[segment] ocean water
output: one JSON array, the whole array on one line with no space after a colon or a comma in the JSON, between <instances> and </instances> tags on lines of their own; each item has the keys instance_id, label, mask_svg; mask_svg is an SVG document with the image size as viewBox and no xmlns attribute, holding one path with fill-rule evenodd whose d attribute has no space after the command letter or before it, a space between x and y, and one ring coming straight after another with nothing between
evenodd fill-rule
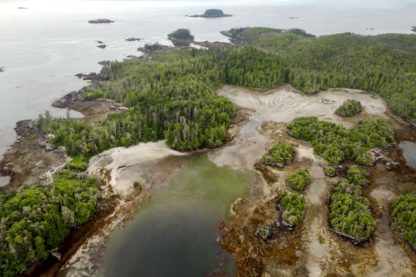
<instances>
[{"instance_id":1,"label":"ocean water","mask_svg":"<svg viewBox=\"0 0 416 277\"><path fill-rule=\"evenodd\" d=\"M354 1L337 1L337 3L305 0L289 1L282 0L270 1L164 1L65 1L57 0L51 1L24 0L20 1L0 0L0 67L4 67L5 72L0 73L0 157L15 138L14 127L16 121L34 117L48 109L57 115L64 115L66 111L59 111L50 107L52 101L67 93L80 88L87 83L78 79L73 74L100 71L99 60L120 60L129 55L138 55L137 48L148 42L159 42L167 44L166 34L180 27L189 28L198 40L227 41L219 32L232 27L251 26L265 26L281 28L299 27L318 35L349 31L364 34L373 34L391 32L410 33L410 27L416 24L414 17L416 9L412 1ZM201 13L207 8L221 8L235 17L215 19L189 18L184 15ZM104 18L115 20L114 24L87 24L88 19ZM130 37L142 38L141 42L128 42L124 40ZM96 48L98 39L107 45L106 49ZM295 20L288 17L300 17Z\"/></svg>"}]
</instances>

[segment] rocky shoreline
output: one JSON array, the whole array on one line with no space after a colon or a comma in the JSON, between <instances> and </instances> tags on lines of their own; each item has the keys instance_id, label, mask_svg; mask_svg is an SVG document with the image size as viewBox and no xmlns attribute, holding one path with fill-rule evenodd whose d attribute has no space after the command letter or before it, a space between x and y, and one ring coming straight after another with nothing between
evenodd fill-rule
<instances>
[{"instance_id":1,"label":"rocky shoreline","mask_svg":"<svg viewBox=\"0 0 416 277\"><path fill-rule=\"evenodd\" d=\"M306 256L308 244L305 239L309 230L308 225L313 223L314 216L318 217L317 207L308 208L304 223L293 231L285 230L281 228L271 228L273 235L265 242L259 240L255 233L259 225L272 226L279 215L276 204L284 188L285 171L278 171L268 167L261 167L256 164L258 179L249 196L236 202L232 208L234 216L230 223L222 225L221 245L236 256L241 274L256 272L270 274L283 273L301 274L306 269L305 265L308 261ZM72 231L70 235L58 249L62 256L60 260L50 256L47 262L34 265L24 276L42 275L47 276L55 276L58 272L89 239L98 234L103 237L118 224L120 220L126 220L132 216L133 207L148 196L139 183L132 194L126 199L122 199L118 194L114 192L109 184L111 178L108 172L103 171L99 174L102 179L103 198L99 205L97 214L87 223ZM5 154L5 158L0 163L0 173L11 175L11 185L3 189L14 189L24 183L30 183L43 174L64 163L67 157L63 149L53 150L47 143L47 134L40 132L34 125L32 120L17 122L16 129L18 139ZM123 112L126 108L110 100L102 99L87 101L82 98L83 89L79 91L69 93L53 103L54 107L71 109L81 112L87 121L94 122L104 119L111 113ZM326 232L328 227L320 227L325 235L322 240L328 239L328 243L320 243L329 246L334 253L335 261L325 263L340 267L341 272L348 272L353 264L361 258L363 263L367 261L364 257L369 253L374 257L374 243L359 253L346 256L337 252L341 249L351 249L341 239ZM222 147L227 147L235 143L239 138L237 134L251 116L246 110L240 109L238 115L230 128L230 141ZM272 124L261 126L262 132L270 139L280 138L291 139L284 131L285 124ZM100 74L92 73L88 74L76 74L80 78L91 81L92 85L96 82L102 80ZM291 171L306 162L310 163L310 158L302 161L297 161L293 166L289 166L287 170ZM151 59L153 51L143 49L146 55L136 58L142 60ZM401 167L393 168L391 172L399 171L408 176L412 174ZM275 262L280 263L282 269L275 268L273 262L267 261L271 258L276 258ZM208 47L215 47L215 43L200 43ZM383 158L377 167L384 167ZM409 132L414 139L412 131L402 131ZM389 159L389 153L383 154ZM391 176L383 176L392 180ZM325 210L324 205L320 211ZM392 160L397 160L393 155ZM323 195L328 192L324 190Z\"/></svg>"},{"instance_id":2,"label":"rocky shoreline","mask_svg":"<svg viewBox=\"0 0 416 277\"><path fill-rule=\"evenodd\" d=\"M8 191L19 187L26 184L31 184L44 179L44 174L65 163L68 159L65 151L62 147L55 149L47 142L48 135L39 130L35 125L33 120L24 120L16 123L15 131L17 135L17 139L13 145L6 151L3 158L0 162L0 174L10 176L9 185L5 186L0 189L4 191Z\"/></svg>"}]
</instances>

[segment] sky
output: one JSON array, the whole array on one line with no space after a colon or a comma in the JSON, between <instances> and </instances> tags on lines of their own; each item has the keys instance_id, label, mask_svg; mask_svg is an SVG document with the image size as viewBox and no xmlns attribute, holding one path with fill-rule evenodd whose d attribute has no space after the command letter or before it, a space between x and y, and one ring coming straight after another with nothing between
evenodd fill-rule
<instances>
[{"instance_id":1,"label":"sky","mask_svg":"<svg viewBox=\"0 0 416 277\"><path fill-rule=\"evenodd\" d=\"M322 0L75 0L78 1L138 1L153 2L157 1L176 2L190 2L223 3L237 4L244 3L261 4L259 3L268 4L290 4L320 4L324 3L340 5L347 4L362 4L367 6L370 5L374 5L376 6L389 4L394 6L395 5L411 5L415 4L416 0L390 0L388 1L382 0ZM18 4L28 3L45 2L45 0L0 0L0 2L15 2ZM67 0L49 0L54 2L59 1L69 1Z\"/></svg>"}]
</instances>

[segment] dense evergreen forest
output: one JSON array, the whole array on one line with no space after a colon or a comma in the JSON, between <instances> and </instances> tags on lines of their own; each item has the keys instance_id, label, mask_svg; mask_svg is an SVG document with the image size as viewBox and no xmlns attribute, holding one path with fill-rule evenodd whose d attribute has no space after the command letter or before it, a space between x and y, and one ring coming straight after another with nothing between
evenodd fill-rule
<instances>
[{"instance_id":1,"label":"dense evergreen forest","mask_svg":"<svg viewBox=\"0 0 416 277\"><path fill-rule=\"evenodd\" d=\"M288 164L292 163L294 156L294 151L293 146L287 143L278 141L279 142L274 143L272 147L264 154L260 161L262 163L269 166L281 168Z\"/></svg>"},{"instance_id":2,"label":"dense evergreen forest","mask_svg":"<svg viewBox=\"0 0 416 277\"><path fill-rule=\"evenodd\" d=\"M373 156L370 150L376 148L383 148L395 142L394 136L393 132L386 122L382 120L370 120L358 121L350 130L344 127L331 122L324 121L320 121L315 117L301 117L295 119L288 127L290 135L298 139L310 142L312 145L316 154L324 158L332 165L336 165L346 160L353 160L359 164L368 166L373 164Z\"/></svg>"},{"instance_id":3,"label":"dense evergreen forest","mask_svg":"<svg viewBox=\"0 0 416 277\"><path fill-rule=\"evenodd\" d=\"M285 82L308 94L315 93L328 88L351 88L374 92L380 94L387 102L393 113L406 120L416 123L416 35L388 34L373 36L364 36L348 33L323 36L315 38L306 33L296 29L287 31L268 28L240 28L231 30L225 33L232 37L234 41L260 49L277 58L286 69Z\"/></svg>"},{"instance_id":4,"label":"dense evergreen forest","mask_svg":"<svg viewBox=\"0 0 416 277\"><path fill-rule=\"evenodd\" d=\"M49 250L57 246L67 235L71 227L84 223L94 214L99 192L95 180L86 177L83 173L91 156L113 147L134 145L138 143L165 139L170 148L185 151L221 146L227 139L227 130L236 113L236 107L228 100L216 94L216 90L226 84L266 90L288 83L308 95L324 89L340 87L362 89L380 94L387 102L393 113L416 124L416 36L392 34L366 37L347 33L316 38L302 30L294 29L286 31L267 28L242 28L229 31L232 38L246 45L217 47L209 50L175 50L149 45L148 50L156 51L151 61L135 61L111 62L104 65L100 81L83 89L84 100L103 98L112 99L128 108L126 112L112 114L105 120L92 124L80 119L54 119L47 115L39 117L36 123L43 131L54 135L51 141L55 147L64 146L73 159L65 170L55 175L53 183L47 187L35 186L24 188L17 192L0 195L0 271L5 276L14 276L35 261L46 259ZM358 122L350 129L312 117L295 119L289 126L289 132L294 137L312 143L315 153L326 159L331 166L327 166L325 172L329 175L336 175L334 166L348 159L362 165L372 165L371 149L394 143L393 133L387 124L380 120L367 120ZM368 200L362 195L362 187L367 182L365 173L360 167L350 167L346 178L336 185L331 196L330 223L335 230L359 238L368 238L374 232L374 221L369 210ZM394 205L394 215L407 240L414 246L414 202L412 196L397 199ZM286 194L282 199L284 221L290 225L301 223L305 210L305 200L300 194ZM280 142L275 144L261 160L265 164L282 166L293 162L293 146ZM309 175L298 173L288 180L293 188L301 190L309 183Z\"/></svg>"},{"instance_id":5,"label":"dense evergreen forest","mask_svg":"<svg viewBox=\"0 0 416 277\"><path fill-rule=\"evenodd\" d=\"M49 251L55 248L66 238L71 228L84 223L94 215L99 196L99 192L95 180L81 173L66 169L55 175L53 183L47 186L35 186L23 188L19 191L0 195L0 268L1 276L14 276L22 272L32 263L39 260L45 260L49 255Z\"/></svg>"},{"instance_id":6,"label":"dense evergreen forest","mask_svg":"<svg viewBox=\"0 0 416 277\"><path fill-rule=\"evenodd\" d=\"M329 223L335 231L348 236L358 241L368 239L373 233L375 229L375 220L371 214L369 201L362 193L362 187L367 181L367 174L366 170L362 169L355 165L348 170L347 177L335 185L330 200L330 204Z\"/></svg>"},{"instance_id":7,"label":"dense evergreen forest","mask_svg":"<svg viewBox=\"0 0 416 277\"><path fill-rule=\"evenodd\" d=\"M282 223L287 226L294 227L298 225L302 222L306 209L306 203L304 198L301 194L297 193L292 193L286 192L282 197L279 203L280 207L282 210Z\"/></svg>"},{"instance_id":8,"label":"dense evergreen forest","mask_svg":"<svg viewBox=\"0 0 416 277\"><path fill-rule=\"evenodd\" d=\"M393 211L392 213L396 224L397 224L405 240L410 244L412 248L416 251L416 192L405 194L400 196L396 198L392 205Z\"/></svg>"},{"instance_id":9,"label":"dense evergreen forest","mask_svg":"<svg viewBox=\"0 0 416 277\"><path fill-rule=\"evenodd\" d=\"M311 180L310 174L309 171L305 170L299 170L295 172L288 176L287 181L288 185L293 189L298 191L303 192L308 185L310 184Z\"/></svg>"}]
</instances>

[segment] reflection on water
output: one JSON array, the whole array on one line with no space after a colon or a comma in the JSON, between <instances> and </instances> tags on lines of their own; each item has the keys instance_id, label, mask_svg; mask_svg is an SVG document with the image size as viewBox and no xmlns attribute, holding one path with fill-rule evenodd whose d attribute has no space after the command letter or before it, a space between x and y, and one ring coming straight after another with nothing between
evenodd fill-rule
<instances>
[{"instance_id":1,"label":"reflection on water","mask_svg":"<svg viewBox=\"0 0 416 277\"><path fill-rule=\"evenodd\" d=\"M230 256L222 251L216 240L219 235L218 224L221 219L226 218L231 204L236 198L245 194L253 177L250 173L237 171L222 167L217 167L204 156L188 157L186 165L177 172L167 186L153 193L151 200L139 209L135 218L124 229L116 231L111 235L102 265L102 270L99 275L108 276L205 276L213 272L220 272L229 276L235 276L235 265Z\"/></svg>"},{"instance_id":2,"label":"reflection on water","mask_svg":"<svg viewBox=\"0 0 416 277\"><path fill-rule=\"evenodd\" d=\"M402 141L399 146L401 149L403 153L403 155L406 161L407 165L411 167L416 169L416 143L408 141Z\"/></svg>"}]
</instances>

